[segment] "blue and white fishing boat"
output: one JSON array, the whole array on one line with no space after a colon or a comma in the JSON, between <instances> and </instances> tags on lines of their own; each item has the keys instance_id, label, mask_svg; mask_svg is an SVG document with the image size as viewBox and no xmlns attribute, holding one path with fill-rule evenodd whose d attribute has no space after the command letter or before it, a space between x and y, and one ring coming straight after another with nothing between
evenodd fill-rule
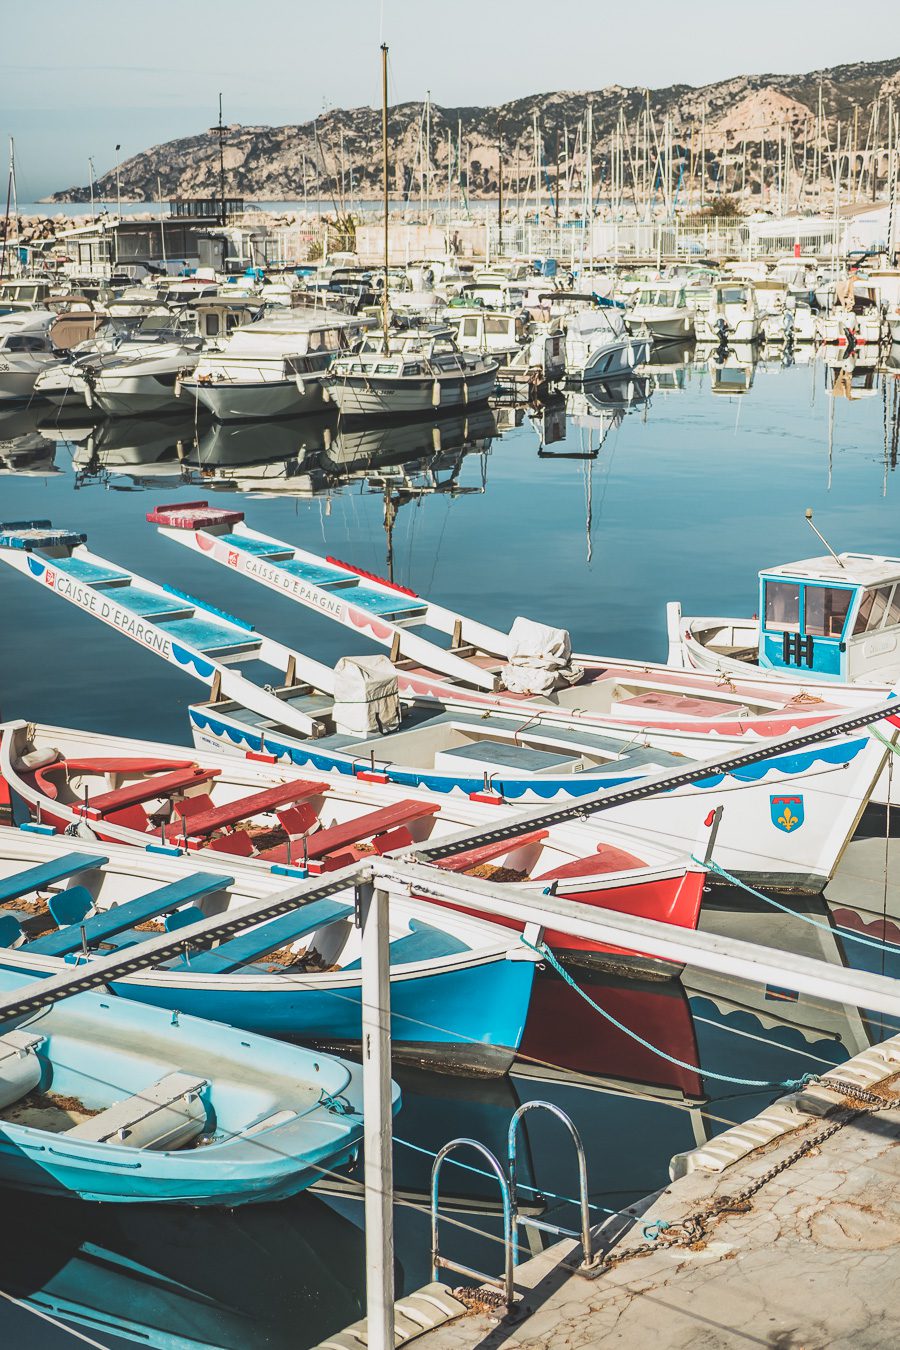
<instances>
[{"instance_id":1,"label":"blue and white fishing boat","mask_svg":"<svg viewBox=\"0 0 900 1350\"><path fill-rule=\"evenodd\" d=\"M0 966L39 976L57 975L74 962L85 962L226 909L230 912L279 892L287 880L231 860L198 870L196 857L165 856L107 843L97 844L27 829L0 829ZM111 982L114 994L263 1033L339 1048L358 1046L361 1034L361 945L352 892L315 901L255 926L207 951L186 951L174 960ZM395 899L390 909L392 1045L398 1060L460 1072L505 1073L515 1057L526 1022L536 957L506 928L422 901Z\"/></svg>"},{"instance_id":2,"label":"blue and white fishing boat","mask_svg":"<svg viewBox=\"0 0 900 1350\"><path fill-rule=\"evenodd\" d=\"M0 1027L0 1184L39 1193L110 1202L233 1206L288 1197L356 1157L363 1130L361 1070L343 1061L218 1024L90 991L77 994ZM0 969L0 997L36 988L31 974Z\"/></svg>"},{"instance_id":3,"label":"blue and white fishing boat","mask_svg":"<svg viewBox=\"0 0 900 1350\"><path fill-rule=\"evenodd\" d=\"M757 883L819 890L828 881L880 775L889 749L867 733L844 735L841 716L816 728L823 742L801 751L773 740L768 754L759 746L760 761L729 771L707 745L689 755L669 747L653 728L602 729L545 717L538 704L485 709L466 698L450 703L445 684L424 671L424 686L433 688L432 696L400 701L397 670L384 656L345 658L333 670L256 632L252 626L169 587L160 586L87 550L84 535L58 530L45 521L0 526L0 558L32 581L120 631L211 689L208 700L189 709L195 744L243 755L263 755L302 767L434 792L514 804L573 801L654 775L654 796L604 807L604 820L691 854L724 796L728 805L715 843L718 865ZM257 685L231 663L259 663L281 674L280 686ZM379 593L373 603L395 614L404 597L385 602ZM873 722L885 716L883 700L870 711ZM195 503L190 515L195 529L204 523ZM895 737L896 727L886 724L886 737ZM222 513L209 512L219 525Z\"/></svg>"},{"instance_id":4,"label":"blue and white fishing boat","mask_svg":"<svg viewBox=\"0 0 900 1350\"><path fill-rule=\"evenodd\" d=\"M836 685L891 686L900 675L900 557L858 553L828 554L759 571L758 612L752 618L682 617L678 604L670 607L670 664L728 675L756 674L778 679L813 681Z\"/></svg>"}]
</instances>

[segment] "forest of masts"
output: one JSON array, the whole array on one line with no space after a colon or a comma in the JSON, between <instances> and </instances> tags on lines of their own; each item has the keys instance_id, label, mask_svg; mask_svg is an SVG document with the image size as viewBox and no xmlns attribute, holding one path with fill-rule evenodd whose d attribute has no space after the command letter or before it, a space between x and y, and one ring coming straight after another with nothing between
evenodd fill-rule
<instances>
[{"instance_id":1,"label":"forest of masts","mask_svg":"<svg viewBox=\"0 0 900 1350\"><path fill-rule=\"evenodd\" d=\"M493 137L467 138L461 125L439 128L430 96L422 103L414 152L408 161L394 155L392 201L427 219L438 211L465 217L473 201L499 197L504 218L580 219L592 215L645 219L714 211L723 197L740 203L743 209L761 209L778 214L833 214L849 204L881 200L896 194L900 148L900 112L892 99L876 99L867 113L856 104L845 119L826 116L820 87L817 108L802 123L747 127L739 133L708 133L706 106L687 128L675 127L671 113L655 118L647 91L644 104L630 121L622 107L611 135L596 135L591 101L575 125L562 122L543 128L535 111L529 132L512 139L499 115ZM317 127L314 156L303 155L303 199L330 200L341 215L353 214L355 202L374 196L372 169L346 162L343 130L338 144L329 147Z\"/></svg>"}]
</instances>

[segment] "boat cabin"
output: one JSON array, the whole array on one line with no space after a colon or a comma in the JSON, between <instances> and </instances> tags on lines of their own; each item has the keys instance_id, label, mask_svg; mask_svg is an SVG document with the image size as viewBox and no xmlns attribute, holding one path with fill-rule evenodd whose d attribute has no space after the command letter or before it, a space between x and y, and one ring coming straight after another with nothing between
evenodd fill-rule
<instances>
[{"instance_id":1,"label":"boat cabin","mask_svg":"<svg viewBox=\"0 0 900 1350\"><path fill-rule=\"evenodd\" d=\"M836 559L826 555L760 572L760 600L759 665L767 669L799 672L814 679L892 683L900 673L900 558L843 552Z\"/></svg>"}]
</instances>

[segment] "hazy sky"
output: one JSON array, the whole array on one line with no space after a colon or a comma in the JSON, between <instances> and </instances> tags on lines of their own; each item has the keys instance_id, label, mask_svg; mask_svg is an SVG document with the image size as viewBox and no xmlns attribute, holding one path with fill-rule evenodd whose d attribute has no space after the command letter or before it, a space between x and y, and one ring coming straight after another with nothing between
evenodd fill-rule
<instances>
[{"instance_id":1,"label":"hazy sky","mask_svg":"<svg viewBox=\"0 0 900 1350\"><path fill-rule=\"evenodd\" d=\"M773 71L796 73L842 63L900 56L900 0L868 0L860 24L844 0L759 0L738 10L717 0L641 0L637 7L603 0L349 0L80 0L0 0L0 135L16 137L20 201L33 200L55 189L88 181L87 157L93 155L98 175L114 165L116 142L122 142L121 159L165 140L203 130L215 121L218 90L224 91L225 121L258 124L304 121L325 107L380 103L378 45L383 36L391 47L391 102L422 98L429 87L434 101L447 105L495 103L543 89L596 89L611 84L661 86L676 83L700 84L737 74Z\"/></svg>"}]
</instances>

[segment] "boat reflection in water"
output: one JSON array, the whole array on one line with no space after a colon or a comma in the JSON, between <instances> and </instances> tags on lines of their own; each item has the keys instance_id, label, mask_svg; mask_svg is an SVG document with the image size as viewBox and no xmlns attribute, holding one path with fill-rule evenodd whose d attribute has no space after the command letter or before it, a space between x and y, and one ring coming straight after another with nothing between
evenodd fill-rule
<instances>
[{"instance_id":1,"label":"boat reflection in water","mask_svg":"<svg viewBox=\"0 0 900 1350\"><path fill-rule=\"evenodd\" d=\"M378 492L389 478L406 492L417 495L451 490L464 457L473 452L486 454L498 429L491 409L483 408L464 415L444 417L430 422L342 426L330 415L268 423L212 424L198 439L195 466L206 487L262 495L323 496L353 481L364 480Z\"/></svg>"},{"instance_id":2,"label":"boat reflection in water","mask_svg":"<svg viewBox=\"0 0 900 1350\"><path fill-rule=\"evenodd\" d=\"M117 489L155 489L177 487L192 480L190 462L194 447L195 425L192 417L179 416L172 418L119 418L105 419L89 429L86 435L75 443L72 455L77 489L94 484Z\"/></svg>"},{"instance_id":3,"label":"boat reflection in water","mask_svg":"<svg viewBox=\"0 0 900 1350\"><path fill-rule=\"evenodd\" d=\"M708 369L710 377L710 391L713 395L722 396L743 395L748 393L752 387L759 354L757 346L749 342L723 346L697 345L694 355L694 366Z\"/></svg>"},{"instance_id":4,"label":"boat reflection in water","mask_svg":"<svg viewBox=\"0 0 900 1350\"><path fill-rule=\"evenodd\" d=\"M666 393L684 390L690 378L694 352L694 343L668 343L661 345L654 345L648 362L641 369L642 373L651 379L654 392Z\"/></svg>"},{"instance_id":5,"label":"boat reflection in water","mask_svg":"<svg viewBox=\"0 0 900 1350\"><path fill-rule=\"evenodd\" d=\"M0 475L9 475L41 477L62 472L55 462L55 446L46 440L38 428L38 416L30 407L20 407L12 409L0 411Z\"/></svg>"},{"instance_id":6,"label":"boat reflection in water","mask_svg":"<svg viewBox=\"0 0 900 1350\"><path fill-rule=\"evenodd\" d=\"M364 1237L361 1231L328 1204L307 1194L282 1203L222 1212L171 1207L99 1205L3 1191L2 1290L30 1306L92 1329L168 1350L199 1350L200 1346L236 1350L263 1344L276 1350L307 1346L363 1314Z\"/></svg>"}]
</instances>

